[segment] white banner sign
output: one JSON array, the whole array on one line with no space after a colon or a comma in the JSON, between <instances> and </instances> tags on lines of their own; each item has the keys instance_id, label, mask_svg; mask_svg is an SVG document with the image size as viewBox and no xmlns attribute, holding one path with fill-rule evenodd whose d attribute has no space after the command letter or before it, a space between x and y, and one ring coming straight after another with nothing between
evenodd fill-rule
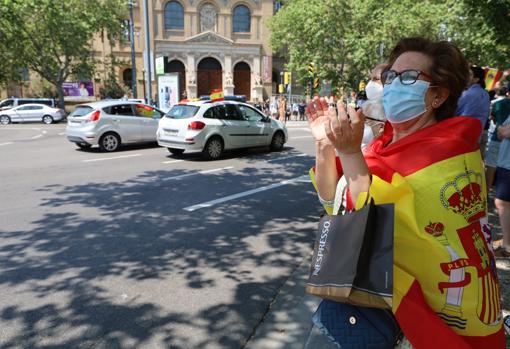
<instances>
[{"instance_id":1,"label":"white banner sign","mask_svg":"<svg viewBox=\"0 0 510 349\"><path fill-rule=\"evenodd\" d=\"M159 109L165 112L167 112L171 107L179 102L180 91L179 90L179 77L177 73L172 73L174 74L169 74L158 76L158 99Z\"/></svg>"}]
</instances>

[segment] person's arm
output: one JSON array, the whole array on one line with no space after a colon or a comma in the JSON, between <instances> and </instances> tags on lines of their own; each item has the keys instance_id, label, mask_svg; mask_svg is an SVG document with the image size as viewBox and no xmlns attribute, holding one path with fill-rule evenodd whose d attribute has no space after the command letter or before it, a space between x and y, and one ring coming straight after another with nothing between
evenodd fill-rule
<instances>
[{"instance_id":1,"label":"person's arm","mask_svg":"<svg viewBox=\"0 0 510 349\"><path fill-rule=\"evenodd\" d=\"M339 178L338 172L336 166L336 156L334 147L325 135L325 123L329 120L327 115L328 109L327 102L322 98L315 97L313 101L308 104L306 108L306 114L312 134L315 140L316 154L315 177L318 195L323 201L333 201L335 197L336 188Z\"/></svg>"},{"instance_id":2,"label":"person's arm","mask_svg":"<svg viewBox=\"0 0 510 349\"><path fill-rule=\"evenodd\" d=\"M315 177L319 196L322 200L331 201L335 199L336 188L339 178L336 166L336 155L334 146L326 140L319 141L316 141L316 156Z\"/></svg>"},{"instance_id":3,"label":"person's arm","mask_svg":"<svg viewBox=\"0 0 510 349\"><path fill-rule=\"evenodd\" d=\"M506 138L510 138L510 125L506 125L502 126L499 126L497 130L499 139L502 140Z\"/></svg>"}]
</instances>

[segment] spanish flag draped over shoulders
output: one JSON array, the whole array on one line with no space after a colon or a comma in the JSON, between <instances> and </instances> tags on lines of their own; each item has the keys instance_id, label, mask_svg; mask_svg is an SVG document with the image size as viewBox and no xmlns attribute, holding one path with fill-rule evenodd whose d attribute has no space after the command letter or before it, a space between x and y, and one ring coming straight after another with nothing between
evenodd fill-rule
<instances>
[{"instance_id":1,"label":"spanish flag draped over shoulders","mask_svg":"<svg viewBox=\"0 0 510 349\"><path fill-rule=\"evenodd\" d=\"M395 207L393 311L405 335L414 348L504 348L505 344L500 305L500 294L487 217L486 191L483 165L477 141L481 130L478 120L464 116L447 119L420 130L390 145L393 133L391 125L387 123L383 134L363 151L372 176L370 194L377 204L394 203ZM337 158L337 168L342 175L341 165ZM314 168L311 173L314 182Z\"/></svg>"}]
</instances>

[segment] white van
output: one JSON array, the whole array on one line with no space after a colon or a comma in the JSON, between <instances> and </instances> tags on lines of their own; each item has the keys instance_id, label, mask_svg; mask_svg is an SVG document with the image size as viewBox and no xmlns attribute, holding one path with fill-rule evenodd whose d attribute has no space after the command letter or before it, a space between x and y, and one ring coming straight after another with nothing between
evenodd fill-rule
<instances>
[{"instance_id":1,"label":"white van","mask_svg":"<svg viewBox=\"0 0 510 349\"><path fill-rule=\"evenodd\" d=\"M9 109L25 104L37 103L38 104L44 104L54 108L57 107L57 102L55 99L47 98L19 98L11 97L13 98L8 98L1 101L0 102L0 110L4 110Z\"/></svg>"}]
</instances>

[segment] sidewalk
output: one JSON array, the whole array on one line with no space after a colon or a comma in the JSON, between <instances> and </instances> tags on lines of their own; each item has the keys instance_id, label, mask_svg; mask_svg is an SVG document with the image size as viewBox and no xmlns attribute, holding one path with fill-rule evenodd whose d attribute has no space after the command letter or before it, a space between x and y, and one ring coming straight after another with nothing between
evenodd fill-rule
<instances>
[{"instance_id":1,"label":"sidewalk","mask_svg":"<svg viewBox=\"0 0 510 349\"><path fill-rule=\"evenodd\" d=\"M307 128L309 127L307 121L292 121L288 120L285 124L287 127L288 128L300 128L302 127Z\"/></svg>"},{"instance_id":2,"label":"sidewalk","mask_svg":"<svg viewBox=\"0 0 510 349\"><path fill-rule=\"evenodd\" d=\"M322 345L308 343L312 328L311 318L321 299L305 294L305 285L308 278L309 266L311 256L306 256L298 267L291 275L271 305L269 310L251 338L247 342L244 349L302 349L322 349ZM502 297L503 316L510 315L510 258L497 258L496 262ZM493 237L497 239L501 238L501 233L498 216L495 212L493 195L489 199L489 222L494 224ZM506 348L510 349L510 339L507 335L507 343Z\"/></svg>"}]
</instances>

